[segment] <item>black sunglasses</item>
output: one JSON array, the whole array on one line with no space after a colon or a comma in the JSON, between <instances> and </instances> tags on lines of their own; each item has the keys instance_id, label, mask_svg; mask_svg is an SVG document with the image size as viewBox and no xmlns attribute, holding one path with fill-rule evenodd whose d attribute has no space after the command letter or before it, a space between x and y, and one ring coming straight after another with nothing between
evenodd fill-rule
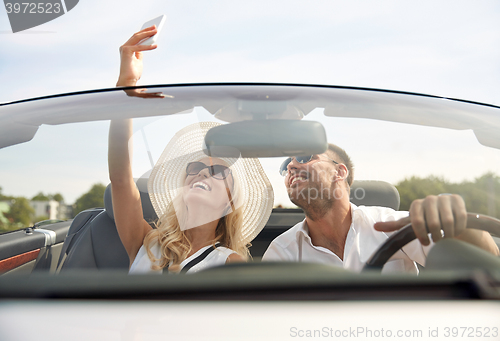
<instances>
[{"instance_id":1,"label":"black sunglasses","mask_svg":"<svg viewBox=\"0 0 500 341\"><path fill-rule=\"evenodd\" d=\"M214 178L219 180L223 180L227 178L227 176L231 174L231 170L229 167L222 165L207 165L202 162L192 162L187 164L186 171L187 175L197 175L201 171L208 167L210 175Z\"/></svg>"},{"instance_id":2,"label":"black sunglasses","mask_svg":"<svg viewBox=\"0 0 500 341\"><path fill-rule=\"evenodd\" d=\"M279 171L281 176L286 176L286 175L288 171L287 167L294 157L298 163L303 164L310 162L315 155L310 155L306 156L300 156L290 157L285 160L281 165ZM338 162L325 156L327 158L331 161L336 164L340 164Z\"/></svg>"}]
</instances>

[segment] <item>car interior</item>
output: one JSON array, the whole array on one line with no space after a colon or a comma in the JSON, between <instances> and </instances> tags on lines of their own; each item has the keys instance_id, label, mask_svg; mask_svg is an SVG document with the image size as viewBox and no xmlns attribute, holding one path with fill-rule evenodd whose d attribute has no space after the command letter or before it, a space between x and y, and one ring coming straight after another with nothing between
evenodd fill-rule
<instances>
[{"instance_id":1,"label":"car interior","mask_svg":"<svg viewBox=\"0 0 500 341\"><path fill-rule=\"evenodd\" d=\"M436 245L428 256L425 270L437 270L430 276L404 276L405 274L381 276L376 272L360 274L322 264L260 262L261 258L271 241L304 218L302 209L275 207L265 227L253 241L250 252L254 261L209 269L192 276L203 280L190 282L190 276L173 276L172 281L165 281L145 275L146 281L128 275L129 261L115 228L110 186L104 192L103 207L89 208L79 213L70 221L40 221L33 226L3 233L0 239L0 272L7 280L0 283L5 296L18 297L115 297L155 298L168 297L169 289L188 299L210 297L217 283L217 294L226 297L263 297L281 299L301 297L301 288L308 287L302 293L308 297L330 297L344 299L364 297L399 297L420 299L424 297L498 297L498 293L484 296L475 274L471 275L470 269L485 266L489 269L500 269L499 259L449 241ZM469 103L446 103L440 98L411 96L407 94L381 93L356 89L292 89L277 89L276 112L293 113L294 118L239 121L243 114L262 115L261 93L275 95L270 89L245 85L236 87L226 86L222 92L218 87L168 87L162 91L170 95L166 101L137 99L112 89L93 94L82 93L74 98L62 96L41 101L44 106L40 109L35 101L8 106L6 112L20 121L14 123L30 133L2 143L21 145L34 137L36 130L40 138L46 129L49 141L54 126L98 120L105 121L120 116L139 118L137 135L145 131L152 135L159 130L162 140L151 147L160 149L176 131L171 122L177 120L183 124L190 119L196 121L226 118L228 123L207 136L214 145L244 147L243 157L263 157L262 161L271 171L273 162L284 156L317 154L329 140L350 139L356 133L374 141L370 146L356 140L356 148L370 148L364 156L369 166L389 157L401 163L400 173L428 157L409 153L404 140L382 146L373 134L381 123L389 123L382 132L389 135L402 128L413 129L417 137L408 146L421 141L421 126L431 126L432 137L441 135L445 128L488 147L494 147L495 139L483 141L479 128L472 130L465 120L472 120L474 124L489 122L496 108L479 107L477 115L469 114ZM349 199L356 205L381 206L399 210L402 203L394 181L354 180ZM138 168L134 174L139 177L136 183L141 195L144 218L153 225L156 218L147 190L147 169ZM388 238L390 245L381 245L383 256L376 256L372 270L383 264L392 251L402 247L399 243L411 240L411 234L404 234L404 229ZM311 143L304 147L306 141L289 141L289 136L315 136ZM256 144L237 145L243 137L257 134ZM461 159L465 150L454 146L450 160ZM367 167L360 164L358 170L390 172L387 167ZM95 158L97 166L108 182L104 159ZM478 281L493 286L500 281L493 275ZM147 151L137 163L146 168L151 164ZM324 103L309 102L319 92L325 91ZM386 179L375 174L364 173L359 179ZM98 134L105 142L96 146L101 149L106 142L107 130L103 128ZM289 132L280 136L277 142L269 137L275 132ZM276 172L270 172L273 181L283 182ZM490 227L486 230L494 235L500 235L500 230ZM256 285L251 293L245 291L245 285ZM305 120L294 116L310 112ZM31 278L36 282L37 290L32 291ZM440 152L438 158L451 169ZM39 126L28 125L34 117ZM437 114L443 111L446 119L440 119ZM479 156L487 159L489 149ZM291 96L282 103L279 96ZM372 152L389 150L397 154ZM449 270L458 270L446 278ZM323 129L333 136L320 134ZM355 124L350 123L350 116L355 117ZM198 111L187 112L193 108L202 108ZM466 150L470 158L475 152ZM411 155L410 160L403 159L404 155ZM228 97L215 101L222 94ZM77 111L68 116L68 109ZM470 272L461 278L461 271ZM68 102L59 106L59 100ZM317 123L326 117L326 123ZM170 103L176 97L179 101Z\"/></svg>"},{"instance_id":2,"label":"car interior","mask_svg":"<svg viewBox=\"0 0 500 341\"><path fill-rule=\"evenodd\" d=\"M106 188L104 196L104 208L97 208L89 209L79 213L72 222L61 222L52 224L45 234L40 232L44 226L37 227L30 232L20 231L15 231L11 233L13 240L18 238L14 234L23 234L22 244L26 244L26 249L40 248L39 252L30 258L9 257L9 248L0 247L1 256L4 260L0 262L0 268L5 273L28 273L32 271L47 271L51 273L62 273L74 270L128 270L129 264L128 257L120 240L114 223L110 184ZM253 241L250 250L253 261L259 261L272 240L305 218L302 209L274 208L270 217L265 227ZM383 181L371 181L355 180L351 189L351 202L357 205L376 206L382 206L398 210L400 198L397 190L393 185ZM139 178L136 183L140 193L144 217L152 226L157 218L147 192L147 178ZM15 245L11 252L19 252L19 245ZM50 235L54 235L53 242Z\"/></svg>"}]
</instances>

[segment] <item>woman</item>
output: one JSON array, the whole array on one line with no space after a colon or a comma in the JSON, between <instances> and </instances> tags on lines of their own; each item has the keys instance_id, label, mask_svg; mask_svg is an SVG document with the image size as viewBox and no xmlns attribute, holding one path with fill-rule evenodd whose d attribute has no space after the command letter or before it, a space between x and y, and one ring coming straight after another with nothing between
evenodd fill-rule
<instances>
[{"instance_id":1,"label":"woman","mask_svg":"<svg viewBox=\"0 0 500 341\"><path fill-rule=\"evenodd\" d=\"M245 261L249 256L248 245L264 226L271 212L273 201L272 188L257 159L232 159L209 157L202 151L205 132L218 124L211 122L204 122L186 127L177 133L168 144L152 171L148 183L148 189L152 204L159 218L154 230L143 218L140 196L132 176L129 143L132 136L132 123L129 119L110 122L108 159L115 221L119 235L130 259L130 273L162 272L166 268L171 272L195 272L209 267L236 261ZM135 45L140 41L155 34L157 29L150 27L135 34L120 48L121 58L120 76L116 86L135 86L142 73L142 51L154 49L157 45L149 46ZM151 97L151 94L137 93L141 97Z\"/></svg>"}]
</instances>

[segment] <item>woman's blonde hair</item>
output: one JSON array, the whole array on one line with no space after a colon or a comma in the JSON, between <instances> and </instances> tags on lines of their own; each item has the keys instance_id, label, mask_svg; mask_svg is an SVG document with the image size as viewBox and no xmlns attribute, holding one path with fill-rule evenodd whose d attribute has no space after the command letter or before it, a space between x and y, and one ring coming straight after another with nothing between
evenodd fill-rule
<instances>
[{"instance_id":1,"label":"woman's blonde hair","mask_svg":"<svg viewBox=\"0 0 500 341\"><path fill-rule=\"evenodd\" d=\"M146 236L143 243L147 251L148 256L152 262L152 270L160 270L170 265L179 264L186 259L192 250L192 246L184 231L182 231L180 221L186 218L187 210L182 198L182 193L179 193L173 201L169 203L168 207L165 214L159 218L156 224L156 229L151 230ZM232 210L226 215L220 218L215 233L215 237L211 244L213 245L218 242L223 246L228 248L236 252L246 260L250 255L248 248L250 246L243 243L241 234L243 221L242 207L235 208L233 197L229 188L226 188L229 198L229 203ZM161 258L157 259L151 251L151 248L155 242L159 243L161 251ZM238 194L238 186L236 182L233 182L233 191L235 198Z\"/></svg>"}]
</instances>

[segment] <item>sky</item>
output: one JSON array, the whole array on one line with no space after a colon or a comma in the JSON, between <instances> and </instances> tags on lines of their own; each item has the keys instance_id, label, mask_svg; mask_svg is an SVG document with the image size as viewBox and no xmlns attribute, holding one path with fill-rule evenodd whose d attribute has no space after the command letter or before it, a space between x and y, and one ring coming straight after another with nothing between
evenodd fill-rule
<instances>
[{"instance_id":1,"label":"sky","mask_svg":"<svg viewBox=\"0 0 500 341\"><path fill-rule=\"evenodd\" d=\"M168 18L158 40L158 49L144 54L144 74L139 84L157 84L203 82L273 82L342 85L410 91L500 105L500 1L340 1L334 0L318 1L244 1L94 0L80 0L77 6L61 17L42 25L22 32L12 33L5 9L0 9L0 103L46 95L114 86L118 75L119 47L145 22L164 13ZM8 185L0 183L6 194ZM76 194L68 194L73 200Z\"/></svg>"},{"instance_id":2,"label":"sky","mask_svg":"<svg viewBox=\"0 0 500 341\"><path fill-rule=\"evenodd\" d=\"M118 47L147 21L161 14L167 15L167 21L158 42L159 49L146 55L142 84L239 81L260 82L289 82L370 87L420 92L499 104L500 61L500 3L496 1L308 1L145 1L118 0L114 1L81 0L75 8L57 19L26 31L12 34L5 9L0 11L0 35L2 50L0 57L0 74L2 81L0 96L1 102L57 93L115 86L118 70Z\"/></svg>"}]
</instances>

